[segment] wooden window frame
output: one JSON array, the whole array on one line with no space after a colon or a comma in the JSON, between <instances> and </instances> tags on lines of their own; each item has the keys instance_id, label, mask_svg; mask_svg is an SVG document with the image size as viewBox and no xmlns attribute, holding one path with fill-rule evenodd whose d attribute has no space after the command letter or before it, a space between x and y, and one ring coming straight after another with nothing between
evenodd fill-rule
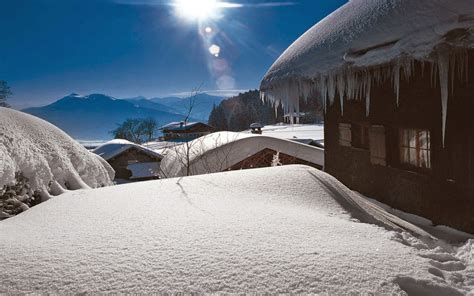
<instances>
[{"instance_id":1,"label":"wooden window frame","mask_svg":"<svg viewBox=\"0 0 474 296\"><path fill-rule=\"evenodd\" d=\"M414 171L426 173L432 171L432 134L431 130L425 128L399 127L398 130L398 162L401 168ZM427 133L427 141L423 148L420 142L420 133L425 132ZM415 138L415 142L413 146L411 145L410 140L410 133L412 132L416 133ZM426 153L427 160L426 161L426 166L422 166L422 153ZM416 160L410 159L410 150L415 150L415 156ZM405 154L408 155L409 160L404 160L405 158ZM405 136L407 141L408 142L404 143ZM408 134L403 135L406 131Z\"/></svg>"}]
</instances>

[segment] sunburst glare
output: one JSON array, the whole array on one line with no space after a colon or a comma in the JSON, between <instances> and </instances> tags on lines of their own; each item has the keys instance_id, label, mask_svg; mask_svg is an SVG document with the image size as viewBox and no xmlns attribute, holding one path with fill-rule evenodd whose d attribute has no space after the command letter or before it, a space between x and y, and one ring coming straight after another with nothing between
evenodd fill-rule
<instances>
[{"instance_id":1,"label":"sunburst glare","mask_svg":"<svg viewBox=\"0 0 474 296\"><path fill-rule=\"evenodd\" d=\"M219 0L175 0L173 5L176 9L176 11L179 16L188 20L197 20L202 21L217 16L219 8Z\"/></svg>"}]
</instances>

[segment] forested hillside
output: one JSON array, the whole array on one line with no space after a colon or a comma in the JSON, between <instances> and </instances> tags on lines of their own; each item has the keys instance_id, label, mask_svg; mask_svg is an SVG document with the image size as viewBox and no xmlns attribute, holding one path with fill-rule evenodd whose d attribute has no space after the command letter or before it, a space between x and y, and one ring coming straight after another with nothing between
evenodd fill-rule
<instances>
[{"instance_id":1,"label":"forested hillside","mask_svg":"<svg viewBox=\"0 0 474 296\"><path fill-rule=\"evenodd\" d=\"M276 106L269 102L261 101L258 89L247 92L236 96L223 101L218 105L213 108L208 120L209 124L220 130L239 131L245 130L249 128L250 124L257 122L267 125L283 122L284 111L280 105ZM301 110L302 114L301 123L314 123L322 121L322 106L316 98L301 103Z\"/></svg>"}]
</instances>

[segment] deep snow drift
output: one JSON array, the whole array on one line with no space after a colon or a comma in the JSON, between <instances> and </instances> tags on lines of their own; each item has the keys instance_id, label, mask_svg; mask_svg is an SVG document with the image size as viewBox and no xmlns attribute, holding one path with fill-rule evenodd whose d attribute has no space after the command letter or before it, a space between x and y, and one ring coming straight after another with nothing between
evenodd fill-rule
<instances>
[{"instance_id":1,"label":"deep snow drift","mask_svg":"<svg viewBox=\"0 0 474 296\"><path fill-rule=\"evenodd\" d=\"M28 208L26 201L36 198L44 200L48 199L53 195L57 195L69 190L88 188L93 188L110 185L114 176L114 171L104 160L88 151L62 131L46 121L18 111L0 107L0 196L9 196L8 200L3 202L20 208L24 210ZM18 189L15 195L11 190L18 182L18 172L27 179L23 187Z\"/></svg>"},{"instance_id":2,"label":"deep snow drift","mask_svg":"<svg viewBox=\"0 0 474 296\"><path fill-rule=\"evenodd\" d=\"M406 291L423 295L462 295L474 288L474 276L472 256L473 240L458 249L441 243L352 193L335 179L322 172L303 166L275 167L147 182L89 190L73 191L55 198L11 219L0 222L0 293L91 293L124 292L149 293L154 292L315 293L339 295L351 293L397 293ZM358 221L373 221L388 228ZM412 228L411 234L396 225Z\"/></svg>"}]
</instances>

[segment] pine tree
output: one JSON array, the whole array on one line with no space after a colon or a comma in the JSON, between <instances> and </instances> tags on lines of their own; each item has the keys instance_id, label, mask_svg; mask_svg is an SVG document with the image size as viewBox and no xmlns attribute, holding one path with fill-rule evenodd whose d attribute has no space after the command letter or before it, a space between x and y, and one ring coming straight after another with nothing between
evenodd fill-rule
<instances>
[{"instance_id":1,"label":"pine tree","mask_svg":"<svg viewBox=\"0 0 474 296\"><path fill-rule=\"evenodd\" d=\"M223 106L220 104L217 108L214 104L213 110L212 110L208 121L209 125L213 126L214 127L218 130L220 131L224 131L228 130L227 118L226 117Z\"/></svg>"},{"instance_id":2,"label":"pine tree","mask_svg":"<svg viewBox=\"0 0 474 296\"><path fill-rule=\"evenodd\" d=\"M6 102L7 98L11 96L12 94L12 93L9 86L7 85L6 81L0 80L0 107L10 107L8 103Z\"/></svg>"}]
</instances>

